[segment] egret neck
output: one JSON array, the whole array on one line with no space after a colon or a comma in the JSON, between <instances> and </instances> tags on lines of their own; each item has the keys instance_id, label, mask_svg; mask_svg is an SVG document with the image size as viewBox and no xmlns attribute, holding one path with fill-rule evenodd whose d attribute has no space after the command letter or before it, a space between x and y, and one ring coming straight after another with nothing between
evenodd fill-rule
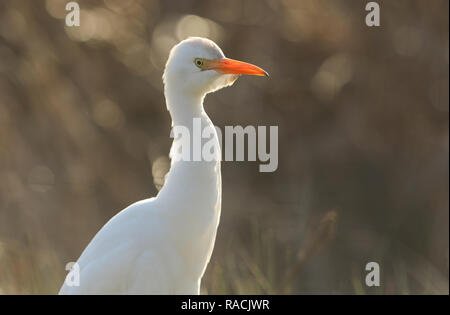
<instances>
[{"instance_id":1,"label":"egret neck","mask_svg":"<svg viewBox=\"0 0 450 315\"><path fill-rule=\"evenodd\" d=\"M218 137L212 122L204 110L203 106L204 94L184 93L166 84L165 89L166 102L172 121L172 127L183 126L189 131L191 146L182 149L190 149L190 160L174 160L173 151L177 146L177 142L181 139L174 139L171 151L172 163L164 185L158 195L158 199L165 204L170 213L165 214L170 218L170 222L174 222L173 230L174 241L181 245L180 252L185 254L183 258L187 265L196 270L194 274L201 277L210 258L213 249L220 216L221 202L221 186L220 151L216 153L218 158L211 161L202 160L198 161L193 160L194 150L201 150L205 141L212 140L201 138L195 140L201 142L199 147L194 147L194 119L201 122L201 129L210 128L215 131L211 134L216 147L220 149ZM190 240L187 244L186 240Z\"/></svg>"}]
</instances>

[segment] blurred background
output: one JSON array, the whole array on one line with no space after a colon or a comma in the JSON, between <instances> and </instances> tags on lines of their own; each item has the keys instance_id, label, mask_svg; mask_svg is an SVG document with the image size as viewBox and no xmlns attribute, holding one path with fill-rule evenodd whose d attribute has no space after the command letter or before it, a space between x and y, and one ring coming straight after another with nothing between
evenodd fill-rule
<instances>
[{"instance_id":1,"label":"blurred background","mask_svg":"<svg viewBox=\"0 0 450 315\"><path fill-rule=\"evenodd\" d=\"M378 1L381 7L381 26L369 28L365 23L365 1L339 0L231 0L205 1L129 0L77 1L81 8L81 27L65 27L65 0L0 0L0 294L57 294L66 274L65 264L78 258L85 246L108 219L133 202L156 195L169 168L170 120L164 101L161 76L171 46L189 36L206 36L219 44L227 56L259 65L270 73L270 79L241 77L234 86L206 97L206 109L215 125L279 125L279 169L273 173L258 173L258 162L222 162L223 204L215 250L202 282L202 294L332 293L337 294L449 294L449 2L445 0L412 0ZM372 260L381 266L381 287L365 286L365 265Z\"/></svg>"}]
</instances>

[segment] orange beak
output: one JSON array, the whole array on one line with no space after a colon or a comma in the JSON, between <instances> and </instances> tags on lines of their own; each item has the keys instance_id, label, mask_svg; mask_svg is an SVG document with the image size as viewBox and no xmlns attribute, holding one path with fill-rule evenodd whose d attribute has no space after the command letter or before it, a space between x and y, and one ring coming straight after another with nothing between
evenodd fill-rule
<instances>
[{"instance_id":1,"label":"orange beak","mask_svg":"<svg viewBox=\"0 0 450 315\"><path fill-rule=\"evenodd\" d=\"M250 75L265 76L269 77L268 73L262 69L254 65L247 63L231 59L225 58L210 60L205 66L206 69L214 70L220 73L225 74L245 74Z\"/></svg>"}]
</instances>

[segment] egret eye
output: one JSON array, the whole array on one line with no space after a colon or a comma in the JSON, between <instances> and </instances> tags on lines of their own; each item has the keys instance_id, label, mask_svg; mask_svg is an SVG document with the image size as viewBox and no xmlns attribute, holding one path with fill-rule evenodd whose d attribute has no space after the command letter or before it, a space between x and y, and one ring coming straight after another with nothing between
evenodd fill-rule
<instances>
[{"instance_id":1,"label":"egret eye","mask_svg":"<svg viewBox=\"0 0 450 315\"><path fill-rule=\"evenodd\" d=\"M195 65L200 68L204 65L204 61L201 59L200 58L196 58L194 61Z\"/></svg>"}]
</instances>

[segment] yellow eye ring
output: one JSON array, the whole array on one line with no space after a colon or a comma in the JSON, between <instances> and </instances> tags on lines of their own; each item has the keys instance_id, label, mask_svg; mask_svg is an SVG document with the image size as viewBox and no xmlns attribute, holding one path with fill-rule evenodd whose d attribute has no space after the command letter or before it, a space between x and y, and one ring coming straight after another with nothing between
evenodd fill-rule
<instances>
[{"instance_id":1,"label":"yellow eye ring","mask_svg":"<svg viewBox=\"0 0 450 315\"><path fill-rule=\"evenodd\" d=\"M196 66L201 68L204 64L204 61L202 59L198 58L197 57L194 61L194 63Z\"/></svg>"}]
</instances>

